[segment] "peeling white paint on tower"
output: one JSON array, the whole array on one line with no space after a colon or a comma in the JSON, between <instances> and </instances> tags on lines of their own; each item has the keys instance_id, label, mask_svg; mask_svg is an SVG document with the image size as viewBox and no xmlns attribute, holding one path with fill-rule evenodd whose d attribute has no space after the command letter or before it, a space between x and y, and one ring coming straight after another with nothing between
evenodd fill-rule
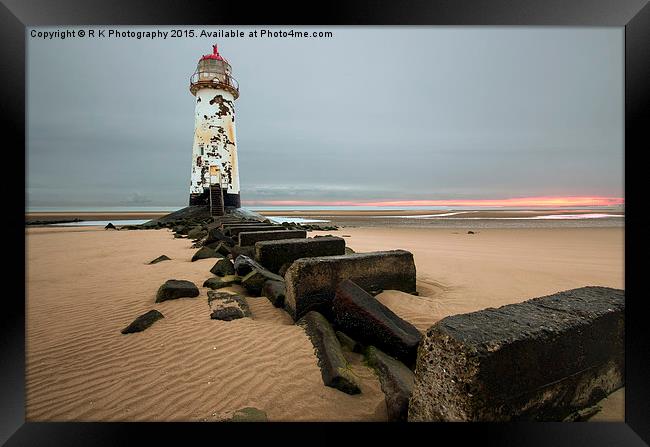
<instances>
[{"instance_id":1,"label":"peeling white paint on tower","mask_svg":"<svg viewBox=\"0 0 650 447\"><path fill-rule=\"evenodd\" d=\"M231 74L231 66L218 52L217 46L213 45L213 54L204 55L199 61L195 72L190 79L190 92L196 97L194 139L192 151L192 166L190 188L190 205L204 205L209 203L210 187L215 188L218 184L223 192L224 206L229 207L240 207L240 193L236 142L234 102L239 96L238 84Z\"/></svg>"}]
</instances>

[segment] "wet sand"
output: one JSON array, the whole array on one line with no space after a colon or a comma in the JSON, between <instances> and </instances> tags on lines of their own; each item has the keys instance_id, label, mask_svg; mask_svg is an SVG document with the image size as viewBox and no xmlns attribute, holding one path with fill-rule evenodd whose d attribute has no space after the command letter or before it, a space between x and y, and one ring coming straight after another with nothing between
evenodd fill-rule
<instances>
[{"instance_id":1,"label":"wet sand","mask_svg":"<svg viewBox=\"0 0 650 447\"><path fill-rule=\"evenodd\" d=\"M195 251L187 239L175 239L169 230L107 231L97 227L57 228L27 228L27 269L26 418L30 421L94 420L209 421L224 419L242 407L253 406L266 411L271 421L369 421L386 419L384 397L374 373L363 365L360 355L350 354L354 372L359 376L362 393L353 397L323 385L315 354L308 338L283 310L274 308L266 298L247 298L253 317L229 322L210 320L206 289L199 287L201 296L154 304L155 290L167 279L188 279L201 286L215 260L189 261ZM334 234L345 236L347 244L357 252L401 248L414 252L420 297L387 290L377 298L422 331L444 316L512 303L574 287L597 285L624 288L624 228L484 229L473 235L455 229L358 227L341 229ZM153 308L166 316L142 333L123 335L119 331L139 315ZM623 390L604 401L604 410L593 419L623 420ZM145 264L163 253L173 260L153 265Z\"/></svg>"}]
</instances>

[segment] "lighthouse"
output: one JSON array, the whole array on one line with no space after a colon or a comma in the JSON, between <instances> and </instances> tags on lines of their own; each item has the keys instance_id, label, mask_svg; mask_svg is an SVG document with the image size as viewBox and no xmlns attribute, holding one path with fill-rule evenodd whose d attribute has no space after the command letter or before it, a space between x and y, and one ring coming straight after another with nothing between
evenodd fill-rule
<instances>
[{"instance_id":1,"label":"lighthouse","mask_svg":"<svg viewBox=\"0 0 650 447\"><path fill-rule=\"evenodd\" d=\"M192 150L192 162L189 205L209 205L212 215L222 215L227 208L240 208L240 193L238 169L234 102L239 96L238 82L231 75L232 69L228 61L219 54L217 45L213 45L213 53L200 57L196 70L190 79L190 91L195 98L195 126Z\"/></svg>"}]
</instances>

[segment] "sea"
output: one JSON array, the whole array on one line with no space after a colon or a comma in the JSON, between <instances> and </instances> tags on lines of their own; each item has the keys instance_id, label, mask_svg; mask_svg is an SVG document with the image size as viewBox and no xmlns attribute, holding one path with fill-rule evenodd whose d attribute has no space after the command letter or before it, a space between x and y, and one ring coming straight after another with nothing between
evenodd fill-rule
<instances>
[{"instance_id":1,"label":"sea","mask_svg":"<svg viewBox=\"0 0 650 447\"><path fill-rule=\"evenodd\" d=\"M524 217L471 217L471 212L484 211L547 211L547 208L486 207L478 208L419 206L382 207L378 206L249 206L244 208L254 211L287 211L288 216L273 216L269 218L278 223L329 223L360 226L358 219L349 219L344 216L331 217L330 219L295 216L302 211L394 211L398 210L411 211L429 210L443 212L438 214L410 215L386 215L364 216L365 223L375 226L385 225L450 228L532 228L565 227L617 227L624 226L624 211L622 207L571 207L564 213ZM26 212L101 212L105 213L118 212L171 212L180 209L182 205L175 206L135 206L75 207L28 207ZM115 225L135 225L145 223L148 219L118 219L116 220L92 220L68 223L52 224L58 226L106 226L109 222ZM575 213L576 210L588 210L593 211L588 213ZM461 217L454 217L461 213L466 213Z\"/></svg>"}]
</instances>

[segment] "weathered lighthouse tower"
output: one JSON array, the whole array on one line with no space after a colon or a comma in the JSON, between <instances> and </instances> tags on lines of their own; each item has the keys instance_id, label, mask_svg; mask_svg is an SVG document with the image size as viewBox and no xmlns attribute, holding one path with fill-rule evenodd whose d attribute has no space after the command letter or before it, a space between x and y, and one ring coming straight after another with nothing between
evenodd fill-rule
<instances>
[{"instance_id":1,"label":"weathered lighthouse tower","mask_svg":"<svg viewBox=\"0 0 650 447\"><path fill-rule=\"evenodd\" d=\"M219 53L216 45L214 45L212 54L202 56L198 63L196 71L190 78L190 92L196 97L194 141L192 151L192 164L189 205L209 205L213 215L223 215L226 208L240 208L240 193L236 142L234 102L239 96L238 82L231 76L231 65Z\"/></svg>"}]
</instances>

